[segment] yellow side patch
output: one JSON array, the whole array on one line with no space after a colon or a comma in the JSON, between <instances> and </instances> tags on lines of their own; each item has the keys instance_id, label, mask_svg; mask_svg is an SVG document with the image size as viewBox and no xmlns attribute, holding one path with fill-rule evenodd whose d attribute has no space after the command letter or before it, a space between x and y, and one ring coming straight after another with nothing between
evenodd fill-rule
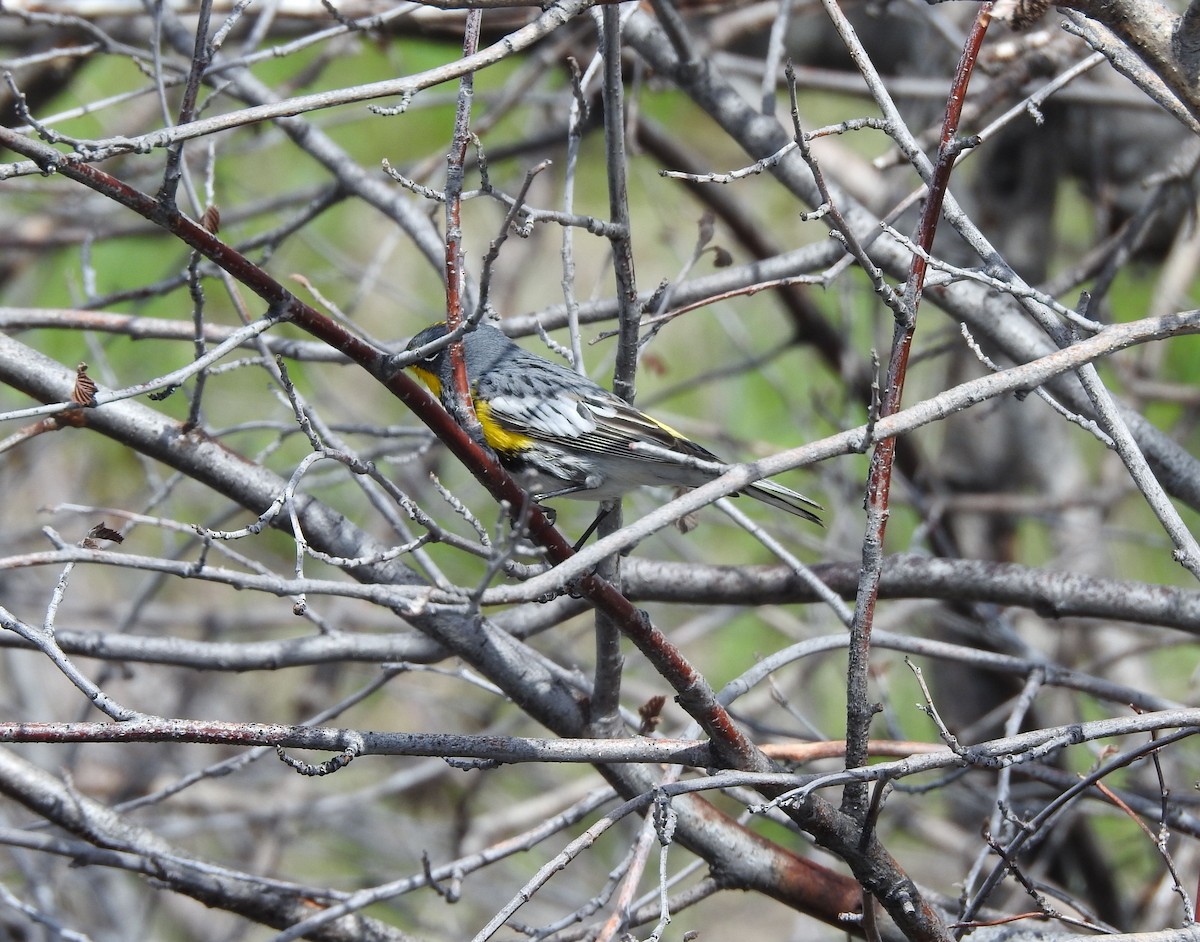
<instances>
[{"instance_id":1,"label":"yellow side patch","mask_svg":"<svg viewBox=\"0 0 1200 942\"><path fill-rule=\"evenodd\" d=\"M528 449L533 443L533 439L505 428L492 417L490 408L486 402L476 400L474 404L476 415L480 423L484 439L493 450L501 454L510 454Z\"/></svg>"}]
</instances>

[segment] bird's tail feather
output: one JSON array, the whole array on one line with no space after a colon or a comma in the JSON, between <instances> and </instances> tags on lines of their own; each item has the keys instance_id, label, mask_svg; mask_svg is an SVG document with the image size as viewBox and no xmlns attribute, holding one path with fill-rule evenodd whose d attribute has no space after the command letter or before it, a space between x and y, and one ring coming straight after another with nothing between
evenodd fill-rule
<instances>
[{"instance_id":1,"label":"bird's tail feather","mask_svg":"<svg viewBox=\"0 0 1200 942\"><path fill-rule=\"evenodd\" d=\"M813 511L823 511L823 507L805 496L769 480L763 480L749 486L741 492L762 502L815 523L823 527L823 520Z\"/></svg>"}]
</instances>

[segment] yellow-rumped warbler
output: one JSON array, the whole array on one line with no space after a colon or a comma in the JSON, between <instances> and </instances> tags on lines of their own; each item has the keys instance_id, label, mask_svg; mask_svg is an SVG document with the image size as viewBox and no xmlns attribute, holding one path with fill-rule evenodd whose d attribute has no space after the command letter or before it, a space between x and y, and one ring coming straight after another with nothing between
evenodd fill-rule
<instances>
[{"instance_id":1,"label":"yellow-rumped warbler","mask_svg":"<svg viewBox=\"0 0 1200 942\"><path fill-rule=\"evenodd\" d=\"M539 500L561 497L599 501L617 498L634 487L646 485L696 487L720 476L722 462L715 455L571 369L521 348L495 327L482 324L462 337L466 372L474 409L486 442L515 480ZM766 479L738 492L818 524L820 505L802 495ZM451 396L451 362L447 347L409 366L446 406ZM406 347L410 352L447 335L446 323L436 323L417 334Z\"/></svg>"}]
</instances>

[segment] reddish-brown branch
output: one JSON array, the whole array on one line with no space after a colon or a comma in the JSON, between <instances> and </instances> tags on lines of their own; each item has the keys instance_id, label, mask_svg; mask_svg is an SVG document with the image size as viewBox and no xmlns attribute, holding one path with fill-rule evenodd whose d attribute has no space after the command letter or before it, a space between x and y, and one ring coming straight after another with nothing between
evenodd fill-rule
<instances>
[{"instance_id":1,"label":"reddish-brown branch","mask_svg":"<svg viewBox=\"0 0 1200 942\"><path fill-rule=\"evenodd\" d=\"M462 322L464 289L461 206L467 152L470 142L470 119L474 85L474 72L467 72L460 79L454 128L447 170L445 262L446 274L447 327L454 331ZM477 428L478 422L473 409L462 344L456 340L449 349L453 388L457 397L458 418L465 421L470 428ZM476 9L468 11L464 28L463 55L468 58L477 51L482 12Z\"/></svg>"},{"instance_id":2,"label":"reddish-brown branch","mask_svg":"<svg viewBox=\"0 0 1200 942\"><path fill-rule=\"evenodd\" d=\"M947 102L936 164L930 181L915 241L925 251L914 253L900 313L896 319L892 345L879 413L886 417L900 411L908 363L927 266L925 256L931 250L949 180L959 149L957 134L967 88L990 18L990 2L979 10L957 66ZM890 488L896 451L896 438L882 438L876 445L870 461L866 494L867 524L863 545L863 564L849 651L847 702L847 768L865 765L870 723L878 708L870 701L868 685L870 638L882 569L883 549L890 504ZM855 784L846 787L842 809L864 822L868 805L865 786Z\"/></svg>"}]
</instances>

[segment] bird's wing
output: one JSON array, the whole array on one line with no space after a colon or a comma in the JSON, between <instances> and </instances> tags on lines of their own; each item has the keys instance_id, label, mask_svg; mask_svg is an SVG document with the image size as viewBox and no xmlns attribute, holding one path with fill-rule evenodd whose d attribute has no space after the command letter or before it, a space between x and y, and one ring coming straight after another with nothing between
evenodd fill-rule
<instances>
[{"instance_id":1,"label":"bird's wing","mask_svg":"<svg viewBox=\"0 0 1200 942\"><path fill-rule=\"evenodd\" d=\"M588 446L601 450L618 448L634 457L655 458L655 454L647 452L637 453L637 445L643 444L701 460L719 462L717 457L667 425L640 411L607 392L603 397L584 397L579 406L588 412L596 423L596 429Z\"/></svg>"},{"instance_id":2,"label":"bird's wing","mask_svg":"<svg viewBox=\"0 0 1200 942\"><path fill-rule=\"evenodd\" d=\"M636 444L643 443L701 460L718 461L716 457L671 428L629 405L615 395L567 368L538 359L523 359L519 369L508 370L501 378L489 377L480 382L477 392L487 403L489 416L513 433L555 444L604 453L618 452L632 458L652 456L637 453Z\"/></svg>"}]
</instances>

